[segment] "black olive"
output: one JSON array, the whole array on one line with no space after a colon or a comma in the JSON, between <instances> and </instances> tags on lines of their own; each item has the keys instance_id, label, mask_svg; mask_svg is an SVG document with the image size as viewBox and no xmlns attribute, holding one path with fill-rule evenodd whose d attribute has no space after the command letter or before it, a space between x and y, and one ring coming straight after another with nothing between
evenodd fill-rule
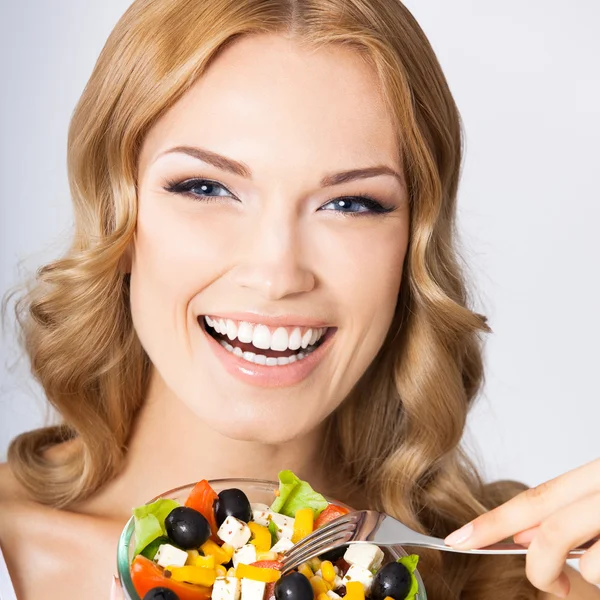
<instances>
[{"instance_id":1,"label":"black olive","mask_svg":"<svg viewBox=\"0 0 600 600\"><path fill-rule=\"evenodd\" d=\"M148 591L142 600L180 600L178 595L170 589L162 587L156 587Z\"/></svg>"},{"instance_id":2,"label":"black olive","mask_svg":"<svg viewBox=\"0 0 600 600\"><path fill-rule=\"evenodd\" d=\"M199 547L207 541L211 534L210 526L206 518L199 512L192 508L181 506L174 509L169 513L165 520L165 525L168 536L175 544L185 550Z\"/></svg>"},{"instance_id":3,"label":"black olive","mask_svg":"<svg viewBox=\"0 0 600 600\"><path fill-rule=\"evenodd\" d=\"M326 560L335 563L339 559L343 557L348 547L347 543L346 545L339 546L329 551L319 555L319 559L323 561Z\"/></svg>"},{"instance_id":4,"label":"black olive","mask_svg":"<svg viewBox=\"0 0 600 600\"><path fill-rule=\"evenodd\" d=\"M296 571L294 571L279 579L275 585L274 591L276 600L314 600L314 592L311 584L307 577Z\"/></svg>"},{"instance_id":5,"label":"black olive","mask_svg":"<svg viewBox=\"0 0 600 600\"><path fill-rule=\"evenodd\" d=\"M384 600L388 595L396 600L404 600L410 590L412 579L411 575L407 568L402 564L397 562L392 562L381 568L375 576L371 591L371 600Z\"/></svg>"},{"instance_id":6,"label":"black olive","mask_svg":"<svg viewBox=\"0 0 600 600\"><path fill-rule=\"evenodd\" d=\"M246 523L250 521L252 517L252 510L248 498L244 492L235 488L231 488L220 492L214 506L216 522L219 527L228 516L232 516Z\"/></svg>"}]
</instances>

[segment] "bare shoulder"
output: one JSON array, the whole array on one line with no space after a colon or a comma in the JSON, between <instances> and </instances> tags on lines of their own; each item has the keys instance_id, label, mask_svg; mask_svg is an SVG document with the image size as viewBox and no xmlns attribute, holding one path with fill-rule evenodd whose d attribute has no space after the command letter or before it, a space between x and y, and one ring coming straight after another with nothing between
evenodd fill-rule
<instances>
[{"instance_id":1,"label":"bare shoulder","mask_svg":"<svg viewBox=\"0 0 600 600\"><path fill-rule=\"evenodd\" d=\"M591 584L584 579L578 571L570 567L566 567L566 571L569 577L571 584L571 591L568 597L571 600L600 600L600 590L595 585ZM539 600L558 600L557 596L546 593L540 593Z\"/></svg>"},{"instance_id":2,"label":"bare shoulder","mask_svg":"<svg viewBox=\"0 0 600 600\"><path fill-rule=\"evenodd\" d=\"M90 600L108 597L112 575L115 570L115 558L118 539L123 523L100 515L83 514L44 505L31 499L8 464L0 464L0 544L19 600L43 598L49 600L64 598L84 597ZM94 570L88 567L94 563Z\"/></svg>"}]
</instances>

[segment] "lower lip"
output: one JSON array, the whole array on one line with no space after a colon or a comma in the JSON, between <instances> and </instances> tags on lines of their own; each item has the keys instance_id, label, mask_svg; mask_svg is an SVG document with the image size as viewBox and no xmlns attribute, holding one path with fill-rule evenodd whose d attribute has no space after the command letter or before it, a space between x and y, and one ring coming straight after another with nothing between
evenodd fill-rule
<instances>
[{"instance_id":1,"label":"lower lip","mask_svg":"<svg viewBox=\"0 0 600 600\"><path fill-rule=\"evenodd\" d=\"M288 387L299 383L308 377L318 365L330 347L334 332L327 333L322 343L313 351L302 359L286 365L268 366L255 364L237 356L227 350L206 331L204 327L200 325L208 341L211 348L228 373L242 381L249 384L262 387Z\"/></svg>"}]
</instances>

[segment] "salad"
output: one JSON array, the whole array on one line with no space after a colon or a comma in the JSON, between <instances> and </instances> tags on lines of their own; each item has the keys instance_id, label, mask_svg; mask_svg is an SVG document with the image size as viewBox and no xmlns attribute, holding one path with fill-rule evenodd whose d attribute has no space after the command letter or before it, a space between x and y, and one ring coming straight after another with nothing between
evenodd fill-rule
<instances>
[{"instance_id":1,"label":"salad","mask_svg":"<svg viewBox=\"0 0 600 600\"><path fill-rule=\"evenodd\" d=\"M236 488L224 489L218 495L205 479L195 485L183 505L172 499L161 499L133 510L136 542L130 571L133 585L142 600L309 600L414 600L418 591L418 583L415 574L418 556L412 555L390 562L380 547L369 543L342 546L309 561L290 573L282 574L281 556L300 540L328 522L348 512L346 508L330 503L289 470L279 473L279 489L275 491L271 505L251 503L243 491Z\"/></svg>"}]
</instances>

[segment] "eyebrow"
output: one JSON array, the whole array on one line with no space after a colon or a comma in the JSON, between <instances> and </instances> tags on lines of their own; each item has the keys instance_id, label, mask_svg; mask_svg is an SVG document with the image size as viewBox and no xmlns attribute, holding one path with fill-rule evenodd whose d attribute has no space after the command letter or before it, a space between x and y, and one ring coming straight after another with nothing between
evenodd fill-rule
<instances>
[{"instance_id":1,"label":"eyebrow","mask_svg":"<svg viewBox=\"0 0 600 600\"><path fill-rule=\"evenodd\" d=\"M211 165L217 168L251 180L252 176L251 170L245 163L236 161L211 151L202 148L191 146L178 146L163 152L157 156L154 162L164 155L175 153L185 154ZM400 183L404 186L404 178L397 170L385 165L377 165L377 166L348 170L336 173L326 175L321 179L320 186L327 187L349 182L355 180L369 178L381 175L390 175L398 179Z\"/></svg>"}]
</instances>

